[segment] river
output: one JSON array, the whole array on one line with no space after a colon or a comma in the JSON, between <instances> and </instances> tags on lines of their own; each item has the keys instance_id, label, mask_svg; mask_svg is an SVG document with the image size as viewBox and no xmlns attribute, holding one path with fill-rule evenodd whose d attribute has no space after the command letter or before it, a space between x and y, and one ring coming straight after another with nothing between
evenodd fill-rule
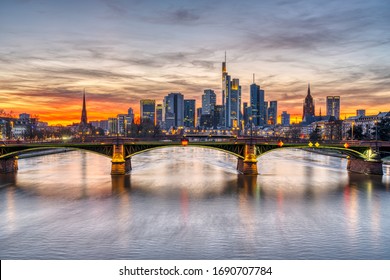
<instances>
[{"instance_id":1,"label":"river","mask_svg":"<svg viewBox=\"0 0 390 280\"><path fill-rule=\"evenodd\" d=\"M297 150L280 150L269 153L259 158L258 166L259 176L245 176L237 174L235 157L222 152L192 147L176 147L156 150L137 155L132 158L133 169L130 175L110 177L110 158L83 151L76 151L19 160L19 170L17 174L0 174L0 259L390 259L390 166L385 166L385 176L369 176L346 172L346 160Z\"/></svg>"}]
</instances>

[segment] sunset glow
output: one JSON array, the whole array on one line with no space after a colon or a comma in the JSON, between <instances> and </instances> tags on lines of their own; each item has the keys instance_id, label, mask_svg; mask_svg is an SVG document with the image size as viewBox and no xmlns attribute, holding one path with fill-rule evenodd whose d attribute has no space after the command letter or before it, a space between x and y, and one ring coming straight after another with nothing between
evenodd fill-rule
<instances>
[{"instance_id":1,"label":"sunset glow","mask_svg":"<svg viewBox=\"0 0 390 280\"><path fill-rule=\"evenodd\" d=\"M227 50L227 71L232 77L240 79L242 87L242 102L249 102L249 86L255 73L257 82L265 92L265 100L278 100L278 115L285 111L291 114L291 122L299 122L302 117L302 106L309 81L316 106L316 114L326 114L325 99L327 95L339 95L341 99L341 119L355 114L357 109L366 109L367 115L390 110L390 32L390 1L384 1L270 1L101 1L97 0L79 1L21 1L5 0L0 2L0 109L17 114L27 112L52 125L60 123L64 125L80 121L83 89L87 94L88 121L105 119L125 113L130 106L139 114L139 99L155 99L158 104L171 92L181 92L186 99L197 99L196 107L201 107L201 96L205 88L214 89L217 94L217 104L221 104L221 63Z\"/></svg>"}]
</instances>

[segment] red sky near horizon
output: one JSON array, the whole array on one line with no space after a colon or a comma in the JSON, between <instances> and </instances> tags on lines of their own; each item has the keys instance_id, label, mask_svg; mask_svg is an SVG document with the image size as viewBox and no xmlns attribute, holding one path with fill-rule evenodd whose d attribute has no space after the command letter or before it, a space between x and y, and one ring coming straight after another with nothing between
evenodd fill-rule
<instances>
[{"instance_id":1,"label":"red sky near horizon","mask_svg":"<svg viewBox=\"0 0 390 280\"><path fill-rule=\"evenodd\" d=\"M325 97L331 95L341 96L341 118L355 115L356 109L366 109L367 113L373 115L390 109L390 43L388 29L390 25L390 2L381 0L357 2L350 0L321 2L320 6L314 1L245 1L239 4L235 1L226 0L224 5L204 0L194 1L154 1L153 6L143 1L134 2L86 1L15 1L3 0L0 6L0 109L17 114L24 112L39 116L40 120L53 125L60 123L65 125L80 121L83 89L87 94L88 120L100 120L126 113L130 106L138 113L140 99L155 99L158 104L171 92L181 92L186 99L197 99L196 107L201 107L201 96L204 90L210 88L217 93L217 104L221 104L221 64L227 50L227 70L233 78L239 78L242 86L242 102L249 102L249 88L255 72L255 82L265 90L265 100L278 100L278 115L285 111L291 114L291 121L300 121L303 103L309 81L316 106L316 113L326 114Z\"/></svg>"}]
</instances>

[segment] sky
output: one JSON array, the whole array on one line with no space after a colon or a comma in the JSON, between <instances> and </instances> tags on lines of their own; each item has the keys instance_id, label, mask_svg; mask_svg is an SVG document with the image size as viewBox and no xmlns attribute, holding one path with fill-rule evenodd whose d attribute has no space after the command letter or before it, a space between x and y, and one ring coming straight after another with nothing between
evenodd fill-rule
<instances>
[{"instance_id":1,"label":"sky","mask_svg":"<svg viewBox=\"0 0 390 280\"><path fill-rule=\"evenodd\" d=\"M130 106L138 113L141 99L155 99L158 104L171 92L181 92L185 99L197 99L196 107L201 107L201 96L205 89L214 89L217 95L217 104L221 104L221 64L227 52L227 70L233 78L238 78L242 87L242 102L249 102L249 88L255 73L255 81L265 92L265 100L278 100L278 115L285 111L292 115L292 121L300 119L309 82L317 113L326 114L325 98L329 95L340 95L342 117L354 115L357 109L366 109L368 115L390 110L390 0L369 0L318 1L260 0L235 1L229 0L165 1L151 0L0 0L0 109L17 114L27 112L50 124L80 122L83 90L87 97L88 120L99 120L125 113Z\"/></svg>"}]
</instances>

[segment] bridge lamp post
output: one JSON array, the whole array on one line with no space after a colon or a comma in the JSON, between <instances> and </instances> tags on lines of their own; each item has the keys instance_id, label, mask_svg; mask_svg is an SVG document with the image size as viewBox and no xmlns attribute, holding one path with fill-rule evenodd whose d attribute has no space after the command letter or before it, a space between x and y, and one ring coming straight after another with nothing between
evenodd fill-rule
<instances>
[{"instance_id":1,"label":"bridge lamp post","mask_svg":"<svg viewBox=\"0 0 390 280\"><path fill-rule=\"evenodd\" d=\"M253 130L252 116L249 117L250 123L250 145L252 145Z\"/></svg>"},{"instance_id":2,"label":"bridge lamp post","mask_svg":"<svg viewBox=\"0 0 390 280\"><path fill-rule=\"evenodd\" d=\"M353 141L354 139L354 122L352 122L351 133L351 137Z\"/></svg>"},{"instance_id":3,"label":"bridge lamp post","mask_svg":"<svg viewBox=\"0 0 390 280\"><path fill-rule=\"evenodd\" d=\"M378 120L375 120L375 132L376 148L376 153L378 153Z\"/></svg>"}]
</instances>

